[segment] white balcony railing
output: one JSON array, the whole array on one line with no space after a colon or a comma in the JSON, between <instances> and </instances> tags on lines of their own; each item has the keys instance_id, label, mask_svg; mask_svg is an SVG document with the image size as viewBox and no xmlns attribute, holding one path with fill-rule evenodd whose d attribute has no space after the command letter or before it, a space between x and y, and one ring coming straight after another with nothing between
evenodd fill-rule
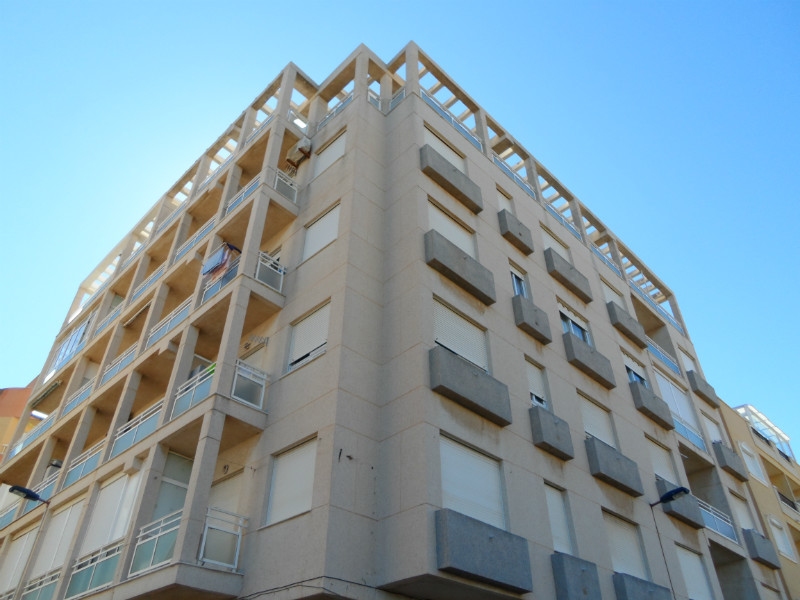
<instances>
[{"instance_id":1,"label":"white balcony railing","mask_svg":"<svg viewBox=\"0 0 800 600\"><path fill-rule=\"evenodd\" d=\"M512 170L510 166L501 158L497 154L493 154L493 162L510 178L533 199L537 200L536 194L532 186L524 179Z\"/></svg>"},{"instance_id":2,"label":"white balcony railing","mask_svg":"<svg viewBox=\"0 0 800 600\"><path fill-rule=\"evenodd\" d=\"M63 417L72 411L91 395L92 389L97 378L93 378L85 384L73 394L70 397L67 401L61 416Z\"/></svg>"},{"instance_id":3,"label":"white balcony railing","mask_svg":"<svg viewBox=\"0 0 800 600\"><path fill-rule=\"evenodd\" d=\"M681 371L676 361L662 348L654 341L651 338L647 337L648 350L658 358L671 370L678 375L681 376Z\"/></svg>"},{"instance_id":4,"label":"white balcony railing","mask_svg":"<svg viewBox=\"0 0 800 600\"><path fill-rule=\"evenodd\" d=\"M70 598L83 594L88 591L106 586L112 582L121 553L123 545L122 540L118 540L91 553L77 559L73 566L65 597Z\"/></svg>"},{"instance_id":5,"label":"white balcony railing","mask_svg":"<svg viewBox=\"0 0 800 600\"><path fill-rule=\"evenodd\" d=\"M256 269L255 278L267 285L279 293L282 293L282 288L285 272L285 268L275 259L267 253L261 252L259 256L259 261Z\"/></svg>"},{"instance_id":6,"label":"white balcony railing","mask_svg":"<svg viewBox=\"0 0 800 600\"><path fill-rule=\"evenodd\" d=\"M171 223L175 220L178 215L182 213L185 208L188 204L188 202L184 200L181 204L172 211L158 226L155 233L159 233L162 231Z\"/></svg>"},{"instance_id":7,"label":"white balcony railing","mask_svg":"<svg viewBox=\"0 0 800 600\"><path fill-rule=\"evenodd\" d=\"M61 569L60 567L56 569L27 582L24 587L20 600L48 600L53 597L54 591L60 577Z\"/></svg>"},{"instance_id":8,"label":"white balcony railing","mask_svg":"<svg viewBox=\"0 0 800 600\"><path fill-rule=\"evenodd\" d=\"M345 107L351 103L353 96L353 92L351 92L335 106L329 110L324 118L320 122L317 128L317 132L321 129L332 119L343 111Z\"/></svg>"},{"instance_id":9,"label":"white balcony railing","mask_svg":"<svg viewBox=\"0 0 800 600\"><path fill-rule=\"evenodd\" d=\"M171 416L173 419L187 410L208 396L210 392L212 380L215 370L215 363L213 363L191 378L179 387L177 393Z\"/></svg>"},{"instance_id":10,"label":"white balcony railing","mask_svg":"<svg viewBox=\"0 0 800 600\"><path fill-rule=\"evenodd\" d=\"M215 218L212 218L187 240L177 249L173 260L173 264L178 261L189 252L190 249L192 248L213 229L215 222Z\"/></svg>"},{"instance_id":11,"label":"white balcony railing","mask_svg":"<svg viewBox=\"0 0 800 600\"><path fill-rule=\"evenodd\" d=\"M266 128L269 123L273 120L275 114L271 114L266 116L264 120L258 125L257 125L249 135L245 143L249 143L253 139L262 131Z\"/></svg>"},{"instance_id":12,"label":"white balcony railing","mask_svg":"<svg viewBox=\"0 0 800 600\"><path fill-rule=\"evenodd\" d=\"M77 481L98 467L101 456L101 451L104 444L104 439L88 449L72 460L68 469L62 489L67 487Z\"/></svg>"},{"instance_id":13,"label":"white balcony railing","mask_svg":"<svg viewBox=\"0 0 800 600\"><path fill-rule=\"evenodd\" d=\"M33 429L22 437L9 451L6 458L6 461L10 459L36 440L52 426L55 421L55 414L52 414L42 421Z\"/></svg>"},{"instance_id":14,"label":"white balcony railing","mask_svg":"<svg viewBox=\"0 0 800 600\"><path fill-rule=\"evenodd\" d=\"M132 362L136 354L137 345L135 342L131 347L115 359L104 371L100 381L100 385L104 384L128 365Z\"/></svg>"},{"instance_id":15,"label":"white balcony railing","mask_svg":"<svg viewBox=\"0 0 800 600\"><path fill-rule=\"evenodd\" d=\"M232 397L235 399L258 408L262 408L264 393L268 379L268 374L249 365L241 360L237 359L232 391Z\"/></svg>"},{"instance_id":16,"label":"white balcony railing","mask_svg":"<svg viewBox=\"0 0 800 600\"><path fill-rule=\"evenodd\" d=\"M157 280L162 276L165 270L165 265L162 265L157 269L149 276L136 287L131 296L131 300L135 300L140 296Z\"/></svg>"},{"instance_id":17,"label":"white balcony railing","mask_svg":"<svg viewBox=\"0 0 800 600\"><path fill-rule=\"evenodd\" d=\"M237 274L240 257L238 256L233 259L224 273L220 276L209 281L204 288L201 300L201 304L205 302L219 291L226 285L235 278Z\"/></svg>"},{"instance_id":18,"label":"white balcony railing","mask_svg":"<svg viewBox=\"0 0 800 600\"><path fill-rule=\"evenodd\" d=\"M430 95L421 89L421 95L422 99L455 128L471 143L479 150L483 152L483 145L479 138L454 115L434 97Z\"/></svg>"},{"instance_id":19,"label":"white balcony railing","mask_svg":"<svg viewBox=\"0 0 800 600\"><path fill-rule=\"evenodd\" d=\"M674 412L672 414L676 432L688 440L698 448L704 451L708 450L702 435L696 428Z\"/></svg>"},{"instance_id":20,"label":"white balcony railing","mask_svg":"<svg viewBox=\"0 0 800 600\"><path fill-rule=\"evenodd\" d=\"M137 535L135 547L130 569L130 574L138 573L169 562L172 560L181 519L183 513L181 509L141 527Z\"/></svg>"},{"instance_id":21,"label":"white balcony railing","mask_svg":"<svg viewBox=\"0 0 800 600\"><path fill-rule=\"evenodd\" d=\"M120 315L122 308L121 304L114 309L105 317L100 321L96 327L92 337L96 337L111 323Z\"/></svg>"},{"instance_id":22,"label":"white balcony railing","mask_svg":"<svg viewBox=\"0 0 800 600\"><path fill-rule=\"evenodd\" d=\"M294 180L287 174L281 170L277 170L276 176L274 184L274 189L287 199L296 204L297 196L297 186Z\"/></svg>"},{"instance_id":23,"label":"white balcony railing","mask_svg":"<svg viewBox=\"0 0 800 600\"><path fill-rule=\"evenodd\" d=\"M703 500L698 499L703 520L706 527L713 530L727 538L738 543L738 539L736 533L731 517L717 509Z\"/></svg>"},{"instance_id":24,"label":"white balcony railing","mask_svg":"<svg viewBox=\"0 0 800 600\"><path fill-rule=\"evenodd\" d=\"M13 520L21 501L17 501L3 511L0 515L0 529L4 528L10 524Z\"/></svg>"},{"instance_id":25,"label":"white balcony railing","mask_svg":"<svg viewBox=\"0 0 800 600\"><path fill-rule=\"evenodd\" d=\"M57 470L38 484L33 487L33 491L37 493L42 500L49 500L53 495L55 491L55 486L60 472ZM22 514L26 514L41 504L39 500L26 500L23 507Z\"/></svg>"},{"instance_id":26,"label":"white balcony railing","mask_svg":"<svg viewBox=\"0 0 800 600\"><path fill-rule=\"evenodd\" d=\"M236 570L238 566L242 534L247 522L247 518L215 507L208 507L200 550L198 559L202 563L208 563Z\"/></svg>"},{"instance_id":27,"label":"white balcony railing","mask_svg":"<svg viewBox=\"0 0 800 600\"><path fill-rule=\"evenodd\" d=\"M111 450L110 456L114 457L131 447L140 440L154 432L157 426L160 413L163 406L163 401L157 403L135 418L125 424L118 429Z\"/></svg>"},{"instance_id":28,"label":"white balcony railing","mask_svg":"<svg viewBox=\"0 0 800 600\"><path fill-rule=\"evenodd\" d=\"M158 323L152 327L144 348L148 348L159 340L187 317L191 309L192 298L190 297L172 311Z\"/></svg>"},{"instance_id":29,"label":"white balcony railing","mask_svg":"<svg viewBox=\"0 0 800 600\"><path fill-rule=\"evenodd\" d=\"M252 182L243 189L232 199L227 202L225 207L224 214L227 215L235 209L240 204L249 197L258 186L260 181L260 177L255 177Z\"/></svg>"}]
</instances>

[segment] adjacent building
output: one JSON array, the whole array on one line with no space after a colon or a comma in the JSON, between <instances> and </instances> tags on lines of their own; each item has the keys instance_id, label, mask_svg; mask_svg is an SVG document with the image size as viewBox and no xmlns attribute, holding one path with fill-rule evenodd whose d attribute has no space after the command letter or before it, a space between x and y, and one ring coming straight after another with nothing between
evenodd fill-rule
<instances>
[{"instance_id":1,"label":"adjacent building","mask_svg":"<svg viewBox=\"0 0 800 600\"><path fill-rule=\"evenodd\" d=\"M19 427L0 479L29 489L29 497L0 514L0 599L146 598L387 598L692 600L789 599L774 531L735 516L753 504L742 449L724 432L722 403L705 377L673 292L600 219L413 42L387 63L362 45L319 85L291 63L152 207L80 286L26 407L49 416L26 436Z\"/></svg>"}]
</instances>

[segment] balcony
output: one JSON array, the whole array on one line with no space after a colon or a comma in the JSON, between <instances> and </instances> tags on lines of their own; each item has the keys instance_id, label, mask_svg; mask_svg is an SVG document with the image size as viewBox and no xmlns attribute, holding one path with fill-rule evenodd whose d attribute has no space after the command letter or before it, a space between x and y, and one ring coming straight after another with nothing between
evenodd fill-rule
<instances>
[{"instance_id":1,"label":"balcony","mask_svg":"<svg viewBox=\"0 0 800 600\"><path fill-rule=\"evenodd\" d=\"M238 255L230 264L227 269L222 275L207 282L204 288L201 300L201 304L204 303L218 292L235 278L237 274L240 258Z\"/></svg>"},{"instance_id":2,"label":"balcony","mask_svg":"<svg viewBox=\"0 0 800 600\"><path fill-rule=\"evenodd\" d=\"M118 540L108 545L80 558L75 561L67 588L65 598L71 598L110 584L113 580L121 553L123 545L123 540Z\"/></svg>"},{"instance_id":3,"label":"balcony","mask_svg":"<svg viewBox=\"0 0 800 600\"><path fill-rule=\"evenodd\" d=\"M42 421L33 429L21 438L9 451L6 458L6 462L36 440L52 426L55 421L55 414L52 414Z\"/></svg>"},{"instance_id":4,"label":"balcony","mask_svg":"<svg viewBox=\"0 0 800 600\"><path fill-rule=\"evenodd\" d=\"M238 564L241 546L242 536L247 523L246 517L214 507L208 507L198 559L201 564L210 564L234 570L238 569Z\"/></svg>"},{"instance_id":5,"label":"balcony","mask_svg":"<svg viewBox=\"0 0 800 600\"><path fill-rule=\"evenodd\" d=\"M263 397L268 378L267 374L249 365L241 360L237 360L233 383L232 396L236 400L255 407L259 409L263 407Z\"/></svg>"},{"instance_id":6,"label":"balcony","mask_svg":"<svg viewBox=\"0 0 800 600\"><path fill-rule=\"evenodd\" d=\"M594 254L599 258L615 273L620 277L623 277L622 273L619 267L605 254L594 244L590 242L590 247Z\"/></svg>"},{"instance_id":7,"label":"balcony","mask_svg":"<svg viewBox=\"0 0 800 600\"><path fill-rule=\"evenodd\" d=\"M100 381L100 385L104 384L132 362L136 354L137 344L133 344L129 349L115 359L104 371Z\"/></svg>"},{"instance_id":8,"label":"balcony","mask_svg":"<svg viewBox=\"0 0 800 600\"><path fill-rule=\"evenodd\" d=\"M480 187L476 184L464 173L430 146L426 144L420 150L420 156L421 170L435 182L465 206L473 213L477 214L483 210L483 203Z\"/></svg>"},{"instance_id":9,"label":"balcony","mask_svg":"<svg viewBox=\"0 0 800 600\"><path fill-rule=\"evenodd\" d=\"M33 488L33 491L37 493L42 500L49 500L53 495L55 490L56 480L58 479L59 471L57 470ZM41 504L39 500L26 500L23 506L22 515L26 514Z\"/></svg>"},{"instance_id":10,"label":"balcony","mask_svg":"<svg viewBox=\"0 0 800 600\"><path fill-rule=\"evenodd\" d=\"M498 219L499 229L502 237L526 256L534 252L534 246L531 233L529 229L511 213L504 209L498 212Z\"/></svg>"},{"instance_id":11,"label":"balcony","mask_svg":"<svg viewBox=\"0 0 800 600\"><path fill-rule=\"evenodd\" d=\"M113 458L129 448L145 437L154 432L158 423L158 418L163 407L163 400L151 407L134 419L122 426L117 430L110 455Z\"/></svg>"},{"instance_id":12,"label":"balcony","mask_svg":"<svg viewBox=\"0 0 800 600\"><path fill-rule=\"evenodd\" d=\"M172 558L183 512L181 509L141 527L136 539L136 543L129 574L133 575L170 562Z\"/></svg>"},{"instance_id":13,"label":"balcony","mask_svg":"<svg viewBox=\"0 0 800 600\"><path fill-rule=\"evenodd\" d=\"M591 287L587 278L569 262L551 248L546 248L544 254L547 272L555 279L579 298L586 304L592 301Z\"/></svg>"},{"instance_id":14,"label":"balcony","mask_svg":"<svg viewBox=\"0 0 800 600\"><path fill-rule=\"evenodd\" d=\"M122 305L120 304L114 309L102 320L98 324L94 332L92 337L97 337L103 330L107 328L109 324L113 322L119 315L122 309Z\"/></svg>"},{"instance_id":15,"label":"balcony","mask_svg":"<svg viewBox=\"0 0 800 600\"><path fill-rule=\"evenodd\" d=\"M119 269L120 271L133 261L143 250L147 244L148 239L146 242L142 243L137 247L133 251L122 263Z\"/></svg>"},{"instance_id":16,"label":"balcony","mask_svg":"<svg viewBox=\"0 0 800 600\"><path fill-rule=\"evenodd\" d=\"M580 241L582 241L581 235L577 228L555 208L550 204L546 200L544 205L548 212L553 216L575 237Z\"/></svg>"},{"instance_id":17,"label":"balcony","mask_svg":"<svg viewBox=\"0 0 800 600\"><path fill-rule=\"evenodd\" d=\"M515 295L512 299L512 309L516 326L542 344L548 344L552 342L552 337L547 314L542 310L534 305L531 300L521 295Z\"/></svg>"},{"instance_id":18,"label":"balcony","mask_svg":"<svg viewBox=\"0 0 800 600\"><path fill-rule=\"evenodd\" d=\"M676 361L654 341L650 337L646 337L647 347L651 354L655 355L659 360L677 375L681 377L681 371Z\"/></svg>"},{"instance_id":19,"label":"balcony","mask_svg":"<svg viewBox=\"0 0 800 600\"><path fill-rule=\"evenodd\" d=\"M180 215L188 204L189 203L185 201L169 214L156 229L156 235L162 231Z\"/></svg>"},{"instance_id":20,"label":"balcony","mask_svg":"<svg viewBox=\"0 0 800 600\"><path fill-rule=\"evenodd\" d=\"M282 286L286 270L279 262L267 253L261 252L259 255L259 261L256 269L255 278L273 289L278 293L282 293Z\"/></svg>"},{"instance_id":21,"label":"balcony","mask_svg":"<svg viewBox=\"0 0 800 600\"><path fill-rule=\"evenodd\" d=\"M423 100L436 112L453 126L457 130L474 146L480 151L483 152L483 144L475 134L469 129L454 115L435 98L424 91L420 89L420 94Z\"/></svg>"},{"instance_id":22,"label":"balcony","mask_svg":"<svg viewBox=\"0 0 800 600\"><path fill-rule=\"evenodd\" d=\"M52 598L57 584L60 577L61 567L38 577L26 583L23 589L20 600L48 600Z\"/></svg>"},{"instance_id":23,"label":"balcony","mask_svg":"<svg viewBox=\"0 0 800 600\"><path fill-rule=\"evenodd\" d=\"M101 450L106 440L102 440L81 454L71 461L62 489L64 489L96 469L102 456Z\"/></svg>"},{"instance_id":24,"label":"balcony","mask_svg":"<svg viewBox=\"0 0 800 600\"><path fill-rule=\"evenodd\" d=\"M591 474L596 478L624 492L633 497L638 497L644 495L644 490L638 470L638 466L636 462L622 454L619 450L588 434L585 440L585 446Z\"/></svg>"},{"instance_id":25,"label":"balcony","mask_svg":"<svg viewBox=\"0 0 800 600\"><path fill-rule=\"evenodd\" d=\"M437 271L487 306L496 302L496 295L492 272L451 242L444 236L434 229L430 229L424 236L425 260L430 267Z\"/></svg>"},{"instance_id":26,"label":"balcony","mask_svg":"<svg viewBox=\"0 0 800 600\"><path fill-rule=\"evenodd\" d=\"M536 193L533 188L521 177L514 172L500 157L493 153L493 163L497 166L532 198L537 201Z\"/></svg>"},{"instance_id":27,"label":"balcony","mask_svg":"<svg viewBox=\"0 0 800 600\"><path fill-rule=\"evenodd\" d=\"M19 508L20 502L21 501L17 501L10 506L1 513L0 514L0 529L2 529L9 525L13 521L18 508Z\"/></svg>"},{"instance_id":28,"label":"balcony","mask_svg":"<svg viewBox=\"0 0 800 600\"><path fill-rule=\"evenodd\" d=\"M265 117L263 121L256 127L255 126L253 130L246 139L245 143L248 143L256 137L260 132L264 130L273 119L275 114L270 114Z\"/></svg>"},{"instance_id":29,"label":"balcony","mask_svg":"<svg viewBox=\"0 0 800 600\"><path fill-rule=\"evenodd\" d=\"M738 538L731 517L712 506L706 502L698 498L698 502L703 520L706 527L713 530L734 542L738 543Z\"/></svg>"},{"instance_id":30,"label":"balcony","mask_svg":"<svg viewBox=\"0 0 800 600\"><path fill-rule=\"evenodd\" d=\"M70 397L65 404L64 409L61 415L63 417L72 411L91 395L92 388L97 378L93 378L85 384Z\"/></svg>"},{"instance_id":31,"label":"balcony","mask_svg":"<svg viewBox=\"0 0 800 600\"><path fill-rule=\"evenodd\" d=\"M643 326L621 306L613 301L609 301L606 305L610 321L613 326L640 348L647 348L647 338Z\"/></svg>"},{"instance_id":32,"label":"balcony","mask_svg":"<svg viewBox=\"0 0 800 600\"><path fill-rule=\"evenodd\" d=\"M562 337L568 362L607 389L613 389L616 385L611 362L594 348L571 332L563 333Z\"/></svg>"},{"instance_id":33,"label":"balcony","mask_svg":"<svg viewBox=\"0 0 800 600\"><path fill-rule=\"evenodd\" d=\"M782 493L775 485L773 487L776 493L780 502L785 506L789 508L796 513L798 512L798 506L796 502L791 498Z\"/></svg>"},{"instance_id":34,"label":"balcony","mask_svg":"<svg viewBox=\"0 0 800 600\"><path fill-rule=\"evenodd\" d=\"M165 265L161 265L161 266L137 286L131 296L131 301L135 300L139 297L154 283L165 273Z\"/></svg>"},{"instance_id":35,"label":"balcony","mask_svg":"<svg viewBox=\"0 0 800 600\"><path fill-rule=\"evenodd\" d=\"M707 447L701 433L690 424L674 413L672 413L672 417L676 432L689 441L696 447L707 453Z\"/></svg>"},{"instance_id":36,"label":"balcony","mask_svg":"<svg viewBox=\"0 0 800 600\"><path fill-rule=\"evenodd\" d=\"M187 317L190 311L192 302L191 296L170 313L156 325L152 327L144 348L148 348L159 340Z\"/></svg>"},{"instance_id":37,"label":"balcony","mask_svg":"<svg viewBox=\"0 0 800 600\"><path fill-rule=\"evenodd\" d=\"M216 364L213 363L207 367L184 383L178 389L171 417L173 419L204 399L209 395Z\"/></svg>"},{"instance_id":38,"label":"balcony","mask_svg":"<svg viewBox=\"0 0 800 600\"><path fill-rule=\"evenodd\" d=\"M321 120L317 128L317 132L321 129L332 119L339 114L350 104L353 99L353 93L351 92L346 97L335 106L327 112L326 116Z\"/></svg>"},{"instance_id":39,"label":"balcony","mask_svg":"<svg viewBox=\"0 0 800 600\"><path fill-rule=\"evenodd\" d=\"M260 181L260 177L256 177L232 199L227 202L224 211L224 215L227 215L248 198L258 186Z\"/></svg>"},{"instance_id":40,"label":"balcony","mask_svg":"<svg viewBox=\"0 0 800 600\"><path fill-rule=\"evenodd\" d=\"M297 186L294 180L289 175L278 169L273 187L277 191L284 197L294 203L296 203L297 197Z\"/></svg>"},{"instance_id":41,"label":"balcony","mask_svg":"<svg viewBox=\"0 0 800 600\"><path fill-rule=\"evenodd\" d=\"M671 314L658 304L645 292L631 280L629 282L630 287L653 309L662 317L674 326L679 332L683 334L685 333L683 328Z\"/></svg>"},{"instance_id":42,"label":"balcony","mask_svg":"<svg viewBox=\"0 0 800 600\"><path fill-rule=\"evenodd\" d=\"M187 240L176 250L175 257L173 261L173 264L179 261L184 256L206 236L213 228L215 224L215 218L212 218Z\"/></svg>"}]
</instances>

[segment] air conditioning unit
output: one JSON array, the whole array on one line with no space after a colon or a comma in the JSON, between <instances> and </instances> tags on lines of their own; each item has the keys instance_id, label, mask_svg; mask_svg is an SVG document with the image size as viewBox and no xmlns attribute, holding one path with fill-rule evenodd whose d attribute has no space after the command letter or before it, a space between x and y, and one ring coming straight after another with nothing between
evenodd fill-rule
<instances>
[{"instance_id":1,"label":"air conditioning unit","mask_svg":"<svg viewBox=\"0 0 800 600\"><path fill-rule=\"evenodd\" d=\"M310 157L311 149L311 139L304 137L287 153L286 159L289 164L296 168L306 159Z\"/></svg>"}]
</instances>

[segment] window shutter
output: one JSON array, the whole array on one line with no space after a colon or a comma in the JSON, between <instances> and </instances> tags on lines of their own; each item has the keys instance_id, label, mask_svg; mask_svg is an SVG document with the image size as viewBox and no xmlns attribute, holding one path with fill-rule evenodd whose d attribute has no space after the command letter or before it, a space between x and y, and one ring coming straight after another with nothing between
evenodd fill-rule
<instances>
[{"instance_id":1,"label":"window shutter","mask_svg":"<svg viewBox=\"0 0 800 600\"><path fill-rule=\"evenodd\" d=\"M610 514L603 512L609 546L611 552L612 566L615 572L626 573L642 579L648 579L640 539L636 526Z\"/></svg>"},{"instance_id":2,"label":"window shutter","mask_svg":"<svg viewBox=\"0 0 800 600\"><path fill-rule=\"evenodd\" d=\"M28 579L35 578L63 565L66 558L69 547L72 542L83 507L83 501L79 501L54 514L48 524L40 547L46 550L37 554Z\"/></svg>"},{"instance_id":3,"label":"window shutter","mask_svg":"<svg viewBox=\"0 0 800 600\"><path fill-rule=\"evenodd\" d=\"M624 365L639 375L642 379L646 379L645 374L646 372L643 366L631 357L624 353L622 353Z\"/></svg>"},{"instance_id":4,"label":"window shutter","mask_svg":"<svg viewBox=\"0 0 800 600\"><path fill-rule=\"evenodd\" d=\"M337 160L344 155L346 143L346 132L345 132L329 144L318 154L314 158L314 165L312 179L315 178L333 164Z\"/></svg>"},{"instance_id":5,"label":"window shutter","mask_svg":"<svg viewBox=\"0 0 800 600\"><path fill-rule=\"evenodd\" d=\"M19 582L31 551L39 527L29 531L13 540L10 545L0 568L0 591L4 592L15 588Z\"/></svg>"},{"instance_id":6,"label":"window shutter","mask_svg":"<svg viewBox=\"0 0 800 600\"><path fill-rule=\"evenodd\" d=\"M684 368L687 371L693 371L697 372L697 367L695 361L687 354L681 350L679 351Z\"/></svg>"},{"instance_id":7,"label":"window shutter","mask_svg":"<svg viewBox=\"0 0 800 600\"><path fill-rule=\"evenodd\" d=\"M547 397L543 370L539 367L528 362L526 362L526 371L528 380L529 390L532 395L531 400L541 404L546 405Z\"/></svg>"},{"instance_id":8,"label":"window shutter","mask_svg":"<svg viewBox=\"0 0 800 600\"><path fill-rule=\"evenodd\" d=\"M558 305L559 311L585 330L588 331L588 324L586 320L579 316L573 311L561 303L559 301Z\"/></svg>"},{"instance_id":9,"label":"window shutter","mask_svg":"<svg viewBox=\"0 0 800 600\"><path fill-rule=\"evenodd\" d=\"M429 227L435 230L441 234L460 249L471 257L475 259L475 245L472 233L467 230L440 209L430 202L428 203L429 223Z\"/></svg>"},{"instance_id":10,"label":"window shutter","mask_svg":"<svg viewBox=\"0 0 800 600\"><path fill-rule=\"evenodd\" d=\"M442 506L501 528L505 527L500 468L499 462L443 436L439 438L442 475Z\"/></svg>"},{"instance_id":11,"label":"window shutter","mask_svg":"<svg viewBox=\"0 0 800 600\"><path fill-rule=\"evenodd\" d=\"M307 358L310 353L326 344L327 340L330 314L330 302L316 310L294 326L292 334L292 347L290 355L290 367L302 359Z\"/></svg>"},{"instance_id":12,"label":"window shutter","mask_svg":"<svg viewBox=\"0 0 800 600\"><path fill-rule=\"evenodd\" d=\"M569 519L564 492L549 485L545 485L546 499L549 517L553 538L554 550L569 554L574 554L569 525Z\"/></svg>"},{"instance_id":13,"label":"window shutter","mask_svg":"<svg viewBox=\"0 0 800 600\"><path fill-rule=\"evenodd\" d=\"M650 441L648 444L653 465L654 473L663 479L675 485L679 484L678 479L671 456L670 451L660 445Z\"/></svg>"},{"instance_id":14,"label":"window shutter","mask_svg":"<svg viewBox=\"0 0 800 600\"><path fill-rule=\"evenodd\" d=\"M656 370L655 375L662 398L670 407L673 413L677 414L680 418L691 426L696 430L700 430L698 424L691 402L685 392L676 386L668 379Z\"/></svg>"},{"instance_id":15,"label":"window shutter","mask_svg":"<svg viewBox=\"0 0 800 600\"><path fill-rule=\"evenodd\" d=\"M605 301L610 302L612 301L621 307L625 307L624 301L622 300L622 296L607 284L601 280L601 285L604 295Z\"/></svg>"},{"instance_id":16,"label":"window shutter","mask_svg":"<svg viewBox=\"0 0 800 600\"><path fill-rule=\"evenodd\" d=\"M734 495L730 495L731 501L730 505L733 513L741 529L755 529L755 527L747 502Z\"/></svg>"},{"instance_id":17,"label":"window shutter","mask_svg":"<svg viewBox=\"0 0 800 600\"><path fill-rule=\"evenodd\" d=\"M770 516L768 519L775 543L779 552L793 560L796 558L794 550L785 528L778 520Z\"/></svg>"},{"instance_id":18,"label":"window shutter","mask_svg":"<svg viewBox=\"0 0 800 600\"><path fill-rule=\"evenodd\" d=\"M429 145L437 152L461 172L466 173L466 160L440 138L426 127L424 130L424 143Z\"/></svg>"},{"instance_id":19,"label":"window shutter","mask_svg":"<svg viewBox=\"0 0 800 600\"><path fill-rule=\"evenodd\" d=\"M586 399L582 399L581 406L581 412L583 417L585 432L613 447L616 447L615 438L609 413L593 402Z\"/></svg>"},{"instance_id":20,"label":"window shutter","mask_svg":"<svg viewBox=\"0 0 800 600\"><path fill-rule=\"evenodd\" d=\"M230 512L238 514L239 506L238 507L243 478L240 473L223 481L216 483L211 487L208 503L209 506L221 509Z\"/></svg>"},{"instance_id":21,"label":"window shutter","mask_svg":"<svg viewBox=\"0 0 800 600\"><path fill-rule=\"evenodd\" d=\"M434 300L434 308L433 312L435 341L441 345L458 354L488 372L488 357L485 332L462 317L438 301Z\"/></svg>"},{"instance_id":22,"label":"window shutter","mask_svg":"<svg viewBox=\"0 0 800 600\"><path fill-rule=\"evenodd\" d=\"M740 448L742 452L742 457L746 465L749 472L754 476L762 481L765 481L765 477L759 461L757 457L753 451L743 443L740 443Z\"/></svg>"},{"instance_id":23,"label":"window shutter","mask_svg":"<svg viewBox=\"0 0 800 600\"><path fill-rule=\"evenodd\" d=\"M310 257L336 239L338 234L338 226L340 205L337 205L307 227L303 255L302 261Z\"/></svg>"},{"instance_id":24,"label":"window shutter","mask_svg":"<svg viewBox=\"0 0 800 600\"><path fill-rule=\"evenodd\" d=\"M571 264L571 261L568 250L565 246L546 231L542 229L543 244L545 249L550 248Z\"/></svg>"},{"instance_id":25,"label":"window shutter","mask_svg":"<svg viewBox=\"0 0 800 600\"><path fill-rule=\"evenodd\" d=\"M688 595L692 600L714 600L707 574L703 564L701 556L681 546L676 546L678 559L686 587Z\"/></svg>"},{"instance_id":26,"label":"window shutter","mask_svg":"<svg viewBox=\"0 0 800 600\"><path fill-rule=\"evenodd\" d=\"M504 194L498 190L497 193L497 197L499 210L505 210L513 214L511 200Z\"/></svg>"},{"instance_id":27,"label":"window shutter","mask_svg":"<svg viewBox=\"0 0 800 600\"><path fill-rule=\"evenodd\" d=\"M278 522L311 509L317 443L316 439L287 451L275 457L273 467L269 496L269 502L267 516L267 525Z\"/></svg>"},{"instance_id":28,"label":"window shutter","mask_svg":"<svg viewBox=\"0 0 800 600\"><path fill-rule=\"evenodd\" d=\"M89 526L81 546L80 555L84 555L102 547L111 542L124 536L127 529L136 495L140 472L133 475L120 477L102 487L90 516Z\"/></svg>"},{"instance_id":29,"label":"window shutter","mask_svg":"<svg viewBox=\"0 0 800 600\"><path fill-rule=\"evenodd\" d=\"M723 439L721 430L719 426L716 422L704 415L703 416L703 420L705 424L707 433L711 442L718 441L724 441Z\"/></svg>"}]
</instances>

